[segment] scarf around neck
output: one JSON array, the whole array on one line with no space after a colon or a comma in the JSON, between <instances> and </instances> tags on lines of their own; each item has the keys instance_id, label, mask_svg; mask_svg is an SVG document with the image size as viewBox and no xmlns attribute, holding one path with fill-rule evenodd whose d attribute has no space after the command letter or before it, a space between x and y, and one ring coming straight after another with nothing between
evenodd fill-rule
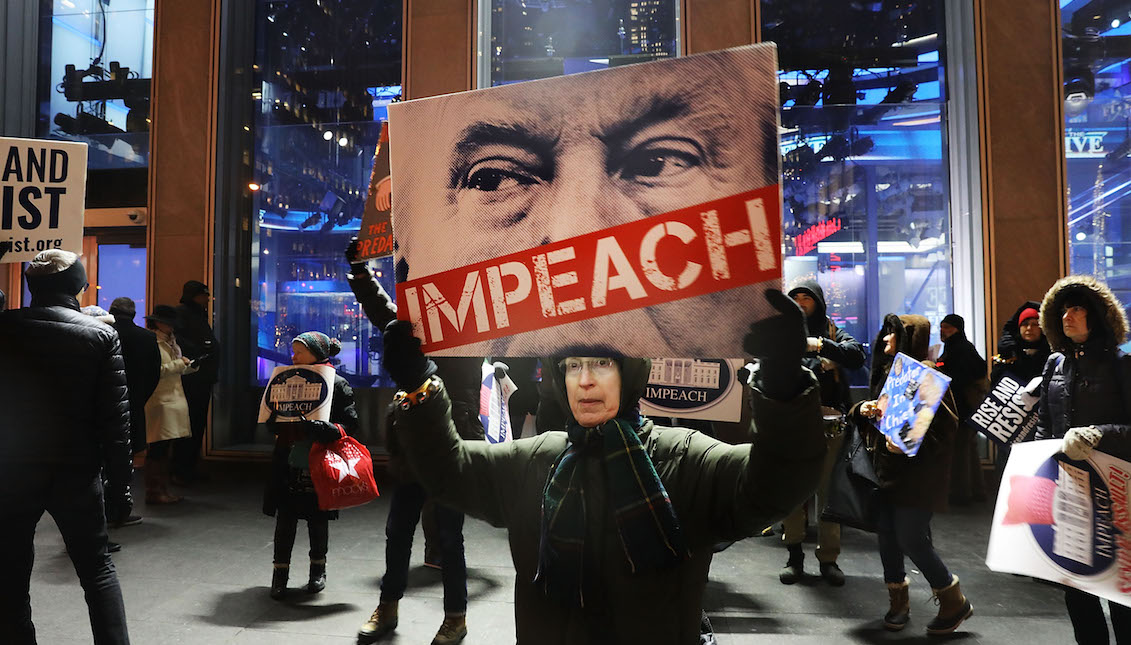
<instances>
[{"instance_id":1,"label":"scarf around neck","mask_svg":"<svg viewBox=\"0 0 1131 645\"><path fill-rule=\"evenodd\" d=\"M637 433L637 426L619 417L595 428L583 428L574 422L569 428L570 443L556 459L544 489L541 517L542 526L538 569L534 580L542 585L547 593L584 607L582 581L586 527L584 453L591 448L600 451L610 503L630 573L666 568L682 560L688 555L677 516L667 493Z\"/></svg>"}]
</instances>

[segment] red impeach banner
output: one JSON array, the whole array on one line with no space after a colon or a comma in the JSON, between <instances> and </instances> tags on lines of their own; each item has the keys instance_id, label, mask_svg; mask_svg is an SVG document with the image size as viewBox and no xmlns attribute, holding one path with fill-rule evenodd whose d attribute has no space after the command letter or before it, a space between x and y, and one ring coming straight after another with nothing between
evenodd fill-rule
<instances>
[{"instance_id":1,"label":"red impeach banner","mask_svg":"<svg viewBox=\"0 0 1131 645\"><path fill-rule=\"evenodd\" d=\"M397 284L397 300L400 318L410 320L425 352L430 352L774 280L781 280L781 230L779 186L770 186L650 217L486 261Z\"/></svg>"}]
</instances>

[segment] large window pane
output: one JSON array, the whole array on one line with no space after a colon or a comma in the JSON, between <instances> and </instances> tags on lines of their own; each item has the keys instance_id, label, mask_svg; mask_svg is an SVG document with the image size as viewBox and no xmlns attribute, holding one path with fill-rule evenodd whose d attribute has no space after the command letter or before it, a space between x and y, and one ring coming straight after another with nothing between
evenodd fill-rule
<instances>
[{"instance_id":1,"label":"large window pane","mask_svg":"<svg viewBox=\"0 0 1131 645\"><path fill-rule=\"evenodd\" d=\"M1069 266L1071 273L1092 275L1109 283L1122 303L1131 302L1131 175L1128 157L1131 147L1128 126L1131 110L1127 97L1131 75L1131 7L1126 2L1062 1L1064 80L1065 142L1068 210Z\"/></svg>"},{"instance_id":2,"label":"large window pane","mask_svg":"<svg viewBox=\"0 0 1131 645\"><path fill-rule=\"evenodd\" d=\"M484 87L599 69L679 55L679 0L555 0L549 3L520 0L479 0L480 26L478 85Z\"/></svg>"},{"instance_id":3,"label":"large window pane","mask_svg":"<svg viewBox=\"0 0 1131 645\"><path fill-rule=\"evenodd\" d=\"M379 412L369 416L373 388L392 384L382 373L375 349L374 331L355 301L347 281L348 266L341 253L358 230L386 106L401 94L401 2L392 0L257 0L245 31L254 34L254 44L239 58L241 42L230 42L235 73L228 86L245 94L228 104L236 115L246 115L246 125L228 124L230 138L245 141L245 147L225 160L233 174L243 171L247 177L231 190L244 196L233 201L237 211L218 216L228 220L218 227L241 240L235 247L218 238L218 248L226 248L220 271L230 266L246 289L227 287L230 303L218 303L221 316L240 316L240 321L221 320L217 328L237 337L226 340L235 360L230 369L238 393L235 400L222 400L213 445L221 449L261 449L270 438L254 432L254 410L273 367L291 363L292 338L305 331L317 330L339 339L343 346L335 368L356 388L365 421L361 439L376 443ZM394 283L391 261L374 262L375 273L391 294Z\"/></svg>"},{"instance_id":4,"label":"large window pane","mask_svg":"<svg viewBox=\"0 0 1131 645\"><path fill-rule=\"evenodd\" d=\"M815 0L762 0L763 39L778 43L781 86L785 264L785 284L813 278L823 287L833 321L866 344L878 331L885 313L915 313L927 316L933 323L934 342L938 342L937 322L952 310L947 120L946 41L942 0L907 2L832 3ZM866 385L866 368L852 374L853 385Z\"/></svg>"},{"instance_id":5,"label":"large window pane","mask_svg":"<svg viewBox=\"0 0 1131 645\"><path fill-rule=\"evenodd\" d=\"M149 149L149 113L153 50L154 0L46 0L41 4L40 31L39 112L36 136L89 143L87 208L134 206L145 206Z\"/></svg>"}]
</instances>

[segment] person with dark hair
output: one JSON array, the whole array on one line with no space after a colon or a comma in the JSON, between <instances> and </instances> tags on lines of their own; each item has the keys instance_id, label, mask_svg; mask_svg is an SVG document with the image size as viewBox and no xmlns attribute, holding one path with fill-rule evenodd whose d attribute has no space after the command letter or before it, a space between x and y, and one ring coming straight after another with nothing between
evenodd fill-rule
<instances>
[{"instance_id":1,"label":"person with dark hair","mask_svg":"<svg viewBox=\"0 0 1131 645\"><path fill-rule=\"evenodd\" d=\"M1131 460L1131 357L1118 348L1127 338L1128 326L1123 307L1107 285L1089 276L1069 276L1056 282L1045 295L1040 308L1041 327L1053 351L1044 368L1036 434L1036 439L1062 439L1062 451L1068 460L1085 460L1094 449L1124 460ZM1065 602L1077 643L1090 645L1109 643L1108 629L1100 599L1085 591L1065 586ZM1117 644L1131 642L1131 608L1118 603L1109 602L1111 622Z\"/></svg>"},{"instance_id":2,"label":"person with dark hair","mask_svg":"<svg viewBox=\"0 0 1131 645\"><path fill-rule=\"evenodd\" d=\"M940 336L943 340L944 350L937 363L937 369L952 379L950 389L956 401L959 424L954 441L950 493L951 503L961 505L985 500L985 486L977 446L976 431L964 422L977 408L988 392L987 364L985 360L965 334L965 321L961 316L952 313L944 317L939 326Z\"/></svg>"},{"instance_id":3,"label":"person with dark hair","mask_svg":"<svg viewBox=\"0 0 1131 645\"><path fill-rule=\"evenodd\" d=\"M132 510L128 396L119 339L111 327L80 313L77 296L87 287L86 271L76 254L58 249L40 252L25 269L26 284L32 296L31 306L0 314L0 335L9 340L0 354L0 373L6 376L0 391L0 409L4 409L0 435L4 448L0 453L0 569L5 577L0 587L0 639L7 643L36 643L29 589L35 551L34 538L36 526L44 512L50 513L61 533L85 595L94 642L103 645L128 645L129 639L122 593L108 549L107 523L127 518ZM60 370L65 369L66 381L60 381Z\"/></svg>"},{"instance_id":4,"label":"person with dark hair","mask_svg":"<svg viewBox=\"0 0 1131 645\"><path fill-rule=\"evenodd\" d=\"M517 642L544 645L604 642L666 644L699 643L703 597L714 543L750 537L794 508L815 489L825 452L817 382L800 363L806 344L803 312L782 292L767 289L765 297L776 314L753 324L745 340L747 351L760 360L754 377L752 443L732 447L693 430L657 426L639 414L639 401L650 373L650 359L568 355L544 361L554 390L568 416L567 429L500 444L462 440L452 424L448 394L433 362L425 357L408 321L394 321L385 330L384 365L401 391L395 396L397 437L409 462L427 491L441 502L507 530L516 571L515 612Z\"/></svg>"},{"instance_id":5,"label":"person with dark hair","mask_svg":"<svg viewBox=\"0 0 1131 645\"><path fill-rule=\"evenodd\" d=\"M274 534L273 569L270 596L277 601L286 596L291 558L299 519L306 520L309 537L309 577L304 591L317 594L325 588L329 522L339 517L337 510L325 511L320 509L310 473L309 456L313 442L331 443L356 431L358 420L352 389L344 377L335 374L329 421L303 420L292 422L276 422L273 416L266 425L276 437L269 479L264 495L263 513L277 520ZM308 331L296 336L292 343L292 364L297 365L329 365L331 358L341 351L341 342L318 331Z\"/></svg>"},{"instance_id":6,"label":"person with dark hair","mask_svg":"<svg viewBox=\"0 0 1131 645\"><path fill-rule=\"evenodd\" d=\"M801 308L805 314L808 333L806 353L802 363L816 375L821 388L821 399L826 420L826 459L816 497L816 509L822 509L827 498L829 478L843 442L843 434L840 422L847 410L850 399L848 378L845 369L857 369L864 365L865 357L863 346L844 330L838 328L828 316L823 290L815 280L806 280L796 285L788 294ZM783 541L789 552L787 563L778 575L782 584L794 584L804 577L804 555L802 544L806 534L806 514L804 503L786 517L783 523ZM840 524L821 520L818 523L818 545L815 552L822 579L834 586L844 586L845 577L837 562L840 551Z\"/></svg>"},{"instance_id":7,"label":"person with dark hair","mask_svg":"<svg viewBox=\"0 0 1131 645\"><path fill-rule=\"evenodd\" d=\"M219 344L211 327L208 306L211 296L209 289L204 283L192 279L184 284L182 296L176 308L176 334L185 356L197 364L198 370L183 375L182 384L189 411L190 435L181 439L174 445L172 461L173 481L179 485L191 485L195 480L202 479L205 475L197 469L208 420L208 414L213 387L218 380L219 361L217 355Z\"/></svg>"},{"instance_id":8,"label":"person with dark hair","mask_svg":"<svg viewBox=\"0 0 1131 645\"><path fill-rule=\"evenodd\" d=\"M878 547L891 606L882 621L888 631L901 631L910 620L909 581L905 568L905 557L909 558L927 580L939 605L938 614L926 625L928 634L949 634L973 614L973 607L961 590L958 577L950 572L934 548L930 524L933 514L947 510L952 445L958 421L953 394L947 391L928 428L916 456L909 457L877 430L873 422L882 416L885 405L878 401L897 353L901 352L928 365L930 323L924 316L887 314L874 343L870 379L871 399L858 404L850 411L857 428L862 429L880 484L875 501Z\"/></svg>"}]
</instances>

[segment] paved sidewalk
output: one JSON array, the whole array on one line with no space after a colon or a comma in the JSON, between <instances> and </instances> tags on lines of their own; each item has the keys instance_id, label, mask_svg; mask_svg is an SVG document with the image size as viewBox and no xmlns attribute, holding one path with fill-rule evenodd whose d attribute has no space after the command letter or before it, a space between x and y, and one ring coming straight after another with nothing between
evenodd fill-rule
<instances>
[{"instance_id":1,"label":"paved sidewalk","mask_svg":"<svg viewBox=\"0 0 1131 645\"><path fill-rule=\"evenodd\" d=\"M267 597L271 573L273 521L260 513L263 465L210 464L213 480L182 492L187 501L173 506L136 509L146 518L142 524L113 531L112 538L124 545L114 557L124 591L133 645L350 644L377 602L384 557L384 524L389 498L343 512L340 520L331 523L327 589L314 597L296 591L283 603ZM846 528L840 564L849 578L845 588L830 588L814 577L788 588L776 580L787 555L775 538L751 538L716 556L704 605L714 622L720 645L927 642L924 626L935 611L925 579L912 572L912 622L904 632L890 635L879 626L887 601L873 536ZM1074 641L1058 589L1023 578L989 572L984 563L990 511L986 504L935 518L935 540L945 562L959 577L975 608L975 615L951 640L965 644L983 643L1066 644ZM513 573L505 532L469 519L465 529L469 575L468 645L514 643ZM92 642L82 592L52 520L46 515L38 529L32 589L33 610L41 645L66 645ZM429 644L443 618L440 573L422 566L422 535L418 530L409 590L401 604L399 629L384 643ZM293 559L292 588L305 583L307 541L301 524ZM811 545L806 546L808 572L817 573Z\"/></svg>"}]
</instances>

